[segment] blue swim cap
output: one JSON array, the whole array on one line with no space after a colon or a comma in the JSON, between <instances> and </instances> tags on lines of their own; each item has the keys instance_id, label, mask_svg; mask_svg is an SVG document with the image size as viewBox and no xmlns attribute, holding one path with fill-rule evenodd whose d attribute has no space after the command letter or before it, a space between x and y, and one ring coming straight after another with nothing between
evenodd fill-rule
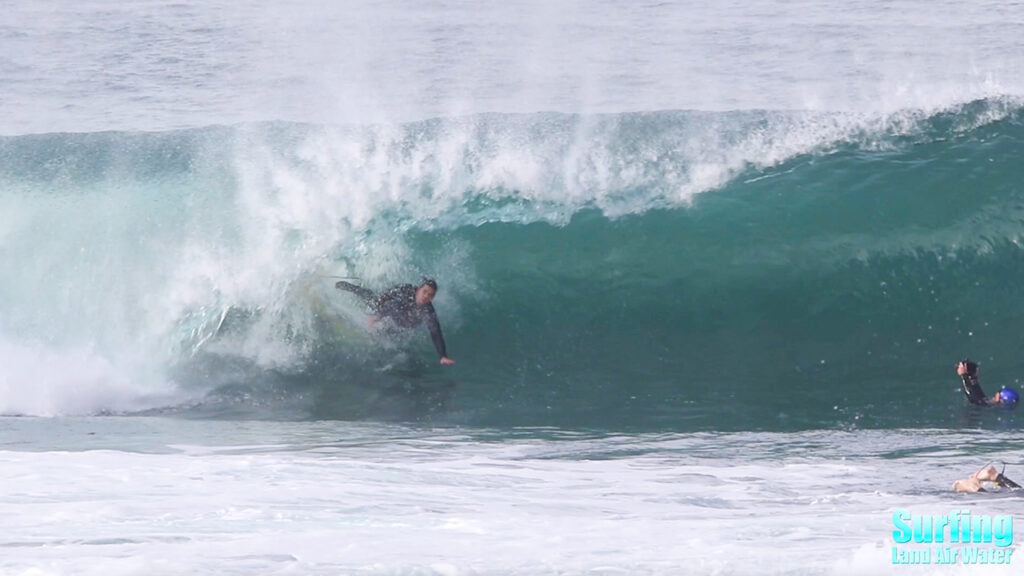
<instances>
[{"instance_id":1,"label":"blue swim cap","mask_svg":"<svg viewBox=\"0 0 1024 576\"><path fill-rule=\"evenodd\" d=\"M999 397L999 402L1004 405L1012 405L1017 404L1019 400L1019 395L1015 389L1003 386L998 395Z\"/></svg>"}]
</instances>

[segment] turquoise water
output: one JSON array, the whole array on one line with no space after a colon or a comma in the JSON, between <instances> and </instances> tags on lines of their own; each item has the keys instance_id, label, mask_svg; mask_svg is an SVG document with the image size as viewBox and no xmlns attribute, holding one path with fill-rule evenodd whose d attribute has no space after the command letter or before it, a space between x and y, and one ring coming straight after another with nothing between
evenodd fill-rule
<instances>
[{"instance_id":1,"label":"turquoise water","mask_svg":"<svg viewBox=\"0 0 1024 576\"><path fill-rule=\"evenodd\" d=\"M678 574L1011 574L1020 566L894 565L893 510L938 517L954 510L1020 516L1015 493L953 494L949 485L992 461L1021 483L1020 410L968 408L952 368L965 355L981 362L985 391L1020 383L1024 114L1024 32L1019 4L903 1L884 4L818 2L623 3L610 1L258 3L64 0L6 5L0 28L0 463L0 572L15 574L673 575ZM361 303L332 287L340 276L377 290L423 276L438 280L437 307L454 366L441 366L424 330L400 336L371 332Z\"/></svg>"},{"instance_id":2,"label":"turquoise water","mask_svg":"<svg viewBox=\"0 0 1024 576\"><path fill-rule=\"evenodd\" d=\"M612 115L486 115L385 127L337 128L290 124L164 132L16 136L3 138L5 203L18 222L4 240L4 332L57 346L96 346L101 352L134 355L126 379L147 378L189 392L190 400L144 408L270 418L416 419L483 426L534 425L649 430L780 430L822 428L985 425L1015 427L1013 413L982 415L964 411L951 365L966 355L982 361L988 386L1016 382L1019 315L1013 286L1020 284L1022 108L1014 99L988 99L929 114L907 111L881 117L766 112L724 113L666 112ZM332 288L335 276L357 277L373 289L417 278L433 274L442 286L437 304L457 366L435 367L424 333L397 341L366 333L359 303ZM711 146L691 149L688 140L713 137ZM359 156L331 155L358 146Z\"/></svg>"}]
</instances>

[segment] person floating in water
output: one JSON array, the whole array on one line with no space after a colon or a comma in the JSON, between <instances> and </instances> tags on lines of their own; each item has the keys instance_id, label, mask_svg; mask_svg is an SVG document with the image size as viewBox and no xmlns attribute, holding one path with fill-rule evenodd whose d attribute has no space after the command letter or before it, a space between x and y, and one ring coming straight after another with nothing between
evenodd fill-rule
<instances>
[{"instance_id":1,"label":"person floating in water","mask_svg":"<svg viewBox=\"0 0 1024 576\"><path fill-rule=\"evenodd\" d=\"M1011 387L1005 385L991 398L987 398L980 385L978 378L978 364L968 359L958 362L956 369L957 374L961 377L964 394L970 403L976 405L999 405L1015 407L1019 400L1019 396L1016 390Z\"/></svg>"},{"instance_id":2,"label":"person floating in water","mask_svg":"<svg viewBox=\"0 0 1024 576\"><path fill-rule=\"evenodd\" d=\"M434 345L440 357L440 363L448 365L456 362L447 356L445 343L438 318L431 302L437 291L437 284L433 279L425 278L419 286L408 284L396 286L379 295L368 289L343 281L338 281L334 287L355 294L369 306L373 312L370 321L371 328L378 322L384 320L390 321L394 327L405 330L413 328L426 321Z\"/></svg>"},{"instance_id":3,"label":"person floating in water","mask_svg":"<svg viewBox=\"0 0 1024 576\"><path fill-rule=\"evenodd\" d=\"M1020 489L1021 486L1004 476L1002 472L997 472L994 465L989 464L966 478L955 481L952 487L956 492L984 492L983 483L989 483L1000 488L1005 488L1013 490Z\"/></svg>"}]
</instances>

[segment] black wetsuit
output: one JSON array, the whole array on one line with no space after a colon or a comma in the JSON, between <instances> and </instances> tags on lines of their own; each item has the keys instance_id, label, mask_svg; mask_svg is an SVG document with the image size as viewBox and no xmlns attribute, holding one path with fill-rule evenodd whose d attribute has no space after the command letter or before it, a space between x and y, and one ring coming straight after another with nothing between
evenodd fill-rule
<instances>
[{"instance_id":1,"label":"black wetsuit","mask_svg":"<svg viewBox=\"0 0 1024 576\"><path fill-rule=\"evenodd\" d=\"M415 298L417 287L411 284L407 284L394 287L379 295L368 289L342 281L338 281L335 287L354 293L370 306L374 313L381 318L387 318L397 327L403 329L411 329L425 322L427 323L434 346L441 358L447 357L445 343L438 318L434 308L431 303L420 306L416 304Z\"/></svg>"},{"instance_id":2,"label":"black wetsuit","mask_svg":"<svg viewBox=\"0 0 1024 576\"><path fill-rule=\"evenodd\" d=\"M976 372L970 373L961 375L964 393L970 403L977 405L984 405L988 404L988 400L980 385Z\"/></svg>"}]
</instances>

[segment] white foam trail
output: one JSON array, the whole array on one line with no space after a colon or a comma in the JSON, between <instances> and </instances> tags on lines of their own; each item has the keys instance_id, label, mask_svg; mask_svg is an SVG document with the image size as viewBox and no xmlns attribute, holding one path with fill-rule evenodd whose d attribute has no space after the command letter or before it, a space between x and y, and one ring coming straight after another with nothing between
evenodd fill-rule
<instances>
[{"instance_id":1,"label":"white foam trail","mask_svg":"<svg viewBox=\"0 0 1024 576\"><path fill-rule=\"evenodd\" d=\"M477 439L463 431L421 430L328 423L250 423L109 419L60 420L62 434L46 434L53 424L22 420L2 423L0 441L18 440L17 448L0 451L0 478L5 488L0 514L19 530L0 533L0 571L17 574L34 568L61 575L208 572L278 574L335 573L364 575L529 574L636 574L650 576L689 574L851 575L904 574L913 567L891 564L892 510L900 508L919 514L941 514L968 507L975 516L1019 513L1013 495L956 495L948 491L951 480L981 467L976 456L963 457L961 445L973 435L939 431L892 431L627 435L575 438L549 430L523 439L519 430ZM1016 574L1019 557L1006 566L928 565L928 574ZM1017 461L1021 450L1012 447L999 455Z\"/></svg>"},{"instance_id":2,"label":"white foam trail","mask_svg":"<svg viewBox=\"0 0 1024 576\"><path fill-rule=\"evenodd\" d=\"M184 398L165 383L161 385L133 380L125 369L124 359L114 362L86 348L48 348L41 345L30 345L10 342L0 334L0 414L48 416L94 414L101 411L122 412L179 402Z\"/></svg>"}]
</instances>

